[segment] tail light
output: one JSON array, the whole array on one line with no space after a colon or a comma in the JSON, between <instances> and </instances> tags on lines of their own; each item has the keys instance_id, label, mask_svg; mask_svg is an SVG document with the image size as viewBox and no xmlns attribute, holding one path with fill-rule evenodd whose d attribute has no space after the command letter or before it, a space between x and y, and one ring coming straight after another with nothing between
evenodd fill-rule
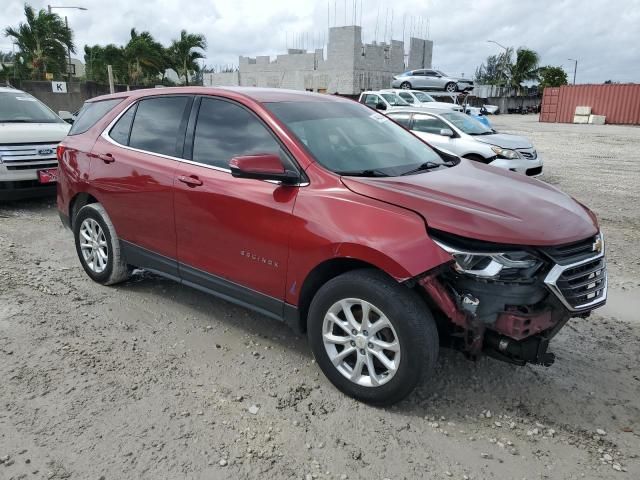
<instances>
[{"instance_id":1,"label":"tail light","mask_svg":"<svg viewBox=\"0 0 640 480\"><path fill-rule=\"evenodd\" d=\"M57 146L56 153L58 162L61 162L66 148L64 145L60 144Z\"/></svg>"}]
</instances>

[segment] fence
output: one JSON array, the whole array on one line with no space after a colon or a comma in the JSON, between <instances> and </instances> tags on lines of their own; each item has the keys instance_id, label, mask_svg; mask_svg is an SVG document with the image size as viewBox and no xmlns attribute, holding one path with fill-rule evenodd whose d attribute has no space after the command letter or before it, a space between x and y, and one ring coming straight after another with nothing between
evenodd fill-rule
<instances>
[{"instance_id":1,"label":"fence","mask_svg":"<svg viewBox=\"0 0 640 480\"><path fill-rule=\"evenodd\" d=\"M72 81L72 83L67 85L68 93L54 93L52 90L52 85L50 81L46 81L19 80L12 86L29 93L44 103L57 113L58 111L63 110L74 112L78 110L83 104L87 100L96 96L108 94L110 86L89 81ZM115 85L115 92L126 91L128 87L125 85ZM132 86L131 90L148 87Z\"/></svg>"},{"instance_id":2,"label":"fence","mask_svg":"<svg viewBox=\"0 0 640 480\"><path fill-rule=\"evenodd\" d=\"M543 95L540 122L561 123L572 123L576 106L590 106L594 115L604 115L608 124L627 124L640 125L640 84L603 84L601 85L576 85L551 88L545 88Z\"/></svg>"}]
</instances>

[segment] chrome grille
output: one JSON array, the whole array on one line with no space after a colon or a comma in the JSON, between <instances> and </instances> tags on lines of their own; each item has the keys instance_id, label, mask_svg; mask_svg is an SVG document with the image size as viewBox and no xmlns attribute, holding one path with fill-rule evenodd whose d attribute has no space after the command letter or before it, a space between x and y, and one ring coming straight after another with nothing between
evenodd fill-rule
<instances>
[{"instance_id":1,"label":"chrome grille","mask_svg":"<svg viewBox=\"0 0 640 480\"><path fill-rule=\"evenodd\" d=\"M518 153L520 154L522 158L529 160L533 160L537 159L537 151L533 148L529 148L531 149L517 149Z\"/></svg>"},{"instance_id":2,"label":"chrome grille","mask_svg":"<svg viewBox=\"0 0 640 480\"><path fill-rule=\"evenodd\" d=\"M57 164L56 150L58 143L45 142L47 143L37 143L18 145L0 145L0 164L5 165L8 170L22 170L55 167Z\"/></svg>"},{"instance_id":3,"label":"chrome grille","mask_svg":"<svg viewBox=\"0 0 640 480\"><path fill-rule=\"evenodd\" d=\"M578 242L565 247L555 247L565 249L564 255L554 252L560 261L573 259L572 263L556 264L550 271L545 279L545 283L549 288L570 311L576 312L590 310L605 303L607 295L607 279L606 260L604 254L604 243L597 254L592 248L594 237L591 237L588 241ZM589 258L584 258L586 248L580 248L588 243L591 250Z\"/></svg>"}]
</instances>

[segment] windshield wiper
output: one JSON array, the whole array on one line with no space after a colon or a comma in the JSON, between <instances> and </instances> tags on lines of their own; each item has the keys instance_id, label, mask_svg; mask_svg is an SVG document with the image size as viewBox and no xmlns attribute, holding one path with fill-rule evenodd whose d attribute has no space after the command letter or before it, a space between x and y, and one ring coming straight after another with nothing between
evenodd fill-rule
<instances>
[{"instance_id":1,"label":"windshield wiper","mask_svg":"<svg viewBox=\"0 0 640 480\"><path fill-rule=\"evenodd\" d=\"M408 175L422 171L425 171L441 167L441 166L445 166L449 167L455 164L451 162L444 162L440 163L429 161L424 163L413 169L403 173L400 175Z\"/></svg>"},{"instance_id":2,"label":"windshield wiper","mask_svg":"<svg viewBox=\"0 0 640 480\"><path fill-rule=\"evenodd\" d=\"M497 133L492 131L486 131L488 132L476 133L470 133L469 135L477 136L478 135L491 135Z\"/></svg>"},{"instance_id":3,"label":"windshield wiper","mask_svg":"<svg viewBox=\"0 0 640 480\"><path fill-rule=\"evenodd\" d=\"M380 170L372 169L364 169L366 170L348 171L336 171L336 173L342 176L349 176L370 177L388 177L389 175L384 172Z\"/></svg>"},{"instance_id":4,"label":"windshield wiper","mask_svg":"<svg viewBox=\"0 0 640 480\"><path fill-rule=\"evenodd\" d=\"M20 119L13 119L1 120L0 118L0 123L31 123L31 121L30 120Z\"/></svg>"}]
</instances>

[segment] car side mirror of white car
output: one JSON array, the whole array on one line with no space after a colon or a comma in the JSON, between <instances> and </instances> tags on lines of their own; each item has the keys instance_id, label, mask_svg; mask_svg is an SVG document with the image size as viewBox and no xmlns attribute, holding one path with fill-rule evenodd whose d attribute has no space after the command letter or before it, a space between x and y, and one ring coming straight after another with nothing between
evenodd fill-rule
<instances>
[{"instance_id":1,"label":"car side mirror of white car","mask_svg":"<svg viewBox=\"0 0 640 480\"><path fill-rule=\"evenodd\" d=\"M454 132L450 129L446 128L444 128L440 130L440 135L443 136L448 137L452 137L454 136Z\"/></svg>"}]
</instances>

